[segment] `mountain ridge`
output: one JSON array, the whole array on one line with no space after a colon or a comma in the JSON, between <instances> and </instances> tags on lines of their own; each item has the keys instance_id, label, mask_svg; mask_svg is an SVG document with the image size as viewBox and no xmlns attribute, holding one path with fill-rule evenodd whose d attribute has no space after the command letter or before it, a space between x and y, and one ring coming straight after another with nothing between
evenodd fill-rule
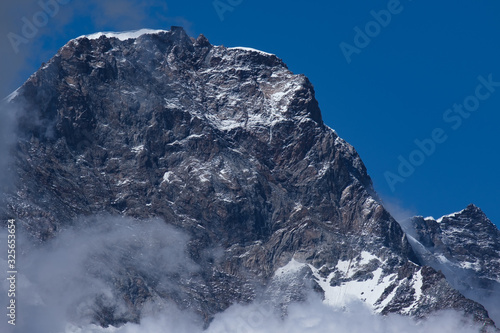
<instances>
[{"instance_id":1,"label":"mountain ridge","mask_svg":"<svg viewBox=\"0 0 500 333\"><path fill-rule=\"evenodd\" d=\"M445 215L437 219L432 218L414 217L402 224L414 247L421 262L443 272L452 286L470 298L480 302L489 299L498 299L500 290L500 231L487 217L481 209L473 204L469 204L465 209L451 214ZM497 321L498 311L495 305L488 302L487 308Z\"/></svg>"}]
</instances>

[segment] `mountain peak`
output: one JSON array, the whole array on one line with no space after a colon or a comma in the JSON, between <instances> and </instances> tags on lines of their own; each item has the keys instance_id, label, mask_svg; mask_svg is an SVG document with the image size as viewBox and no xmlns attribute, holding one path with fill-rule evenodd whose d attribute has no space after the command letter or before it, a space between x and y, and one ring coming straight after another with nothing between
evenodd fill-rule
<instances>
[{"instance_id":1,"label":"mountain peak","mask_svg":"<svg viewBox=\"0 0 500 333\"><path fill-rule=\"evenodd\" d=\"M484 212L477 206L471 203L461 212L466 213L471 213L480 214L484 215Z\"/></svg>"},{"instance_id":2,"label":"mountain peak","mask_svg":"<svg viewBox=\"0 0 500 333\"><path fill-rule=\"evenodd\" d=\"M451 219L456 218L467 217L479 220L483 220L488 218L486 216L484 213L480 208L475 205L471 203L466 208L454 213L448 214L441 217L436 220L436 222L440 223L445 219Z\"/></svg>"},{"instance_id":3,"label":"mountain peak","mask_svg":"<svg viewBox=\"0 0 500 333\"><path fill-rule=\"evenodd\" d=\"M195 312L208 320L235 302L252 301L259 291L279 293L285 300L304 298L304 288L274 274L280 267L300 262L300 273L335 305L347 304L354 297L380 313L399 313L421 317L434 311L455 307L469 312L479 321L491 323L484 309L453 290L439 273L428 267L420 266L403 230L377 199L365 167L355 149L324 124L311 82L303 75L293 74L276 55L248 48L212 46L205 37L191 38L181 28L173 27L170 31L140 31L125 33L101 33L72 40L20 88L10 103L19 103L25 109L19 121L19 136L14 168L18 179L17 187L8 195L9 205L0 207L0 216L15 216L32 236L43 241L57 237L60 230L79 217L106 213L144 220L158 218L186 232L189 237L187 253L200 269L187 278L175 275L169 283L177 287L174 292L157 284L158 271L123 268L124 274L113 275L116 298L129 300L122 311L115 313L107 308L94 311L97 316L106 313L104 324L137 320L145 303L160 295L183 306L188 302ZM218 248L216 257L208 255Z\"/></svg>"},{"instance_id":4,"label":"mountain peak","mask_svg":"<svg viewBox=\"0 0 500 333\"><path fill-rule=\"evenodd\" d=\"M33 107L42 108L42 118L49 117L46 121L55 124L57 128L52 132L61 135L74 132L78 135L79 130L73 131L79 122L88 130L89 118L81 119L78 114L68 115L69 110L60 110L61 115L68 120L73 129L66 132L63 125L53 121L56 116L53 101L64 91L73 96L77 95L84 99L92 99L88 87L101 86L101 92L116 86L133 87L133 92L126 89L117 90L117 96L134 94L137 103L154 92L156 104L177 108L182 104L182 99L189 100L191 114L207 119L221 131L282 126L304 126L304 122L313 121L317 127L324 126L312 84L305 76L292 73L281 59L272 54L249 48L214 46L201 34L196 40L187 35L181 27L172 27L170 31L145 29L129 32L98 33L74 39L59 50L58 54L31 77L18 92L10 97L9 101L15 101L21 90L39 96ZM197 96L186 96L185 87L199 85L202 80L203 85L189 91L195 92ZM39 88L52 90L40 94ZM89 117L93 112L85 112ZM28 116L26 122L31 122Z\"/></svg>"},{"instance_id":5,"label":"mountain peak","mask_svg":"<svg viewBox=\"0 0 500 333\"><path fill-rule=\"evenodd\" d=\"M406 226L406 232L411 235L411 240L413 247L416 251L421 262L443 272L454 288L460 291L469 298L486 304L487 309L496 321L500 321L500 314L497 309L496 301L490 302L485 299L499 299L500 281L500 231L487 217L481 209L473 204L469 204L466 208L458 212L444 216L438 219L415 217L411 219L411 223Z\"/></svg>"}]
</instances>

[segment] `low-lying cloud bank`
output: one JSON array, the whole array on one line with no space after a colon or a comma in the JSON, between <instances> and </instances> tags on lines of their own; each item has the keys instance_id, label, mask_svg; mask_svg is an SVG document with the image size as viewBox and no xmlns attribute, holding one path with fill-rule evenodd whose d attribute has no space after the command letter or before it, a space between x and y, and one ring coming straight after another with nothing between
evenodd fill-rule
<instances>
[{"instance_id":1,"label":"low-lying cloud bank","mask_svg":"<svg viewBox=\"0 0 500 333\"><path fill-rule=\"evenodd\" d=\"M16 327L8 325L5 317L0 324L0 332L101 333L107 332L126 333L251 333L365 332L386 333L397 332L454 333L477 332L481 329L462 315L453 311L443 312L419 322L405 316L393 315L385 317L374 315L361 303L347 304L345 310L336 310L324 304L316 293L311 292L307 302L291 304L284 318L269 305L257 301L247 305L234 305L216 316L208 327L204 328L202 320L193 313L179 310L173 303L156 298L142 308L140 324L128 323L121 326L103 328L92 324L96 299L118 311L125 311L126 304L115 292L112 282L131 268L145 274L154 274L158 282L156 289L171 290L177 286L169 277L173 273L187 276L200 269L187 255L186 248L189 238L179 230L158 219L139 221L127 218L107 217L100 216L84 220L61 232L57 237L46 243L34 245L19 230L18 237L19 265L17 305L18 315ZM1 252L2 267L6 267L6 251ZM7 285L4 280L1 292L6 295ZM3 229L0 233L1 239L8 239Z\"/></svg>"},{"instance_id":2,"label":"low-lying cloud bank","mask_svg":"<svg viewBox=\"0 0 500 333\"><path fill-rule=\"evenodd\" d=\"M102 333L106 332L123 333L242 333L315 333L334 332L363 333L367 332L376 333L464 333L479 332L481 328L468 319L453 311L441 312L422 321L418 322L410 318L398 315L392 315L385 317L373 314L362 304L349 304L347 309L343 311L337 311L326 305L316 296L311 296L308 302L290 305L288 316L282 319L271 310L268 306L256 303L249 305L234 305L216 317L206 330L195 324L196 319L188 313L182 313L174 309L170 312L144 318L140 324L127 324L119 328L110 327L106 329L90 326L83 328L69 327L66 332L89 333Z\"/></svg>"}]
</instances>

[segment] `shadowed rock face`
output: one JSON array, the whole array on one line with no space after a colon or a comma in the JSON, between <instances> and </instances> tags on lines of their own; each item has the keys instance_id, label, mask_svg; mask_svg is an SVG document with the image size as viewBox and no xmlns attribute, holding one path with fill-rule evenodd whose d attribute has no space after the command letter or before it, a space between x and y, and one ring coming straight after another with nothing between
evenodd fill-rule
<instances>
[{"instance_id":1,"label":"shadowed rock face","mask_svg":"<svg viewBox=\"0 0 500 333\"><path fill-rule=\"evenodd\" d=\"M393 312L422 317L436 310L452 308L464 311L488 325L492 323L483 307L467 299L449 286L443 275L431 268L421 266L400 226L380 204L365 167L354 149L323 123L312 85L305 76L292 74L280 58L260 51L211 45L204 36L192 39L180 28L124 40L102 36L97 39L79 38L71 41L25 83L9 103L18 109L18 143L14 150L17 188L8 195L8 205L0 212L2 218L13 217L35 238L47 241L77 217L106 213L144 219L158 217L189 234L188 253L201 268L189 277L173 278L179 286L174 292L158 293L153 278L130 267L109 283L128 306L126 313L117 314L96 302L96 321L102 325L138 320L141 308L147 300L157 297L175 301L179 307L194 309L207 320L234 302L248 302L263 294L280 304L304 297L304 286L308 285L325 294L325 301L339 305L328 296L351 283L363 289L368 280L376 286L351 297L363 300L376 311L384 314ZM277 269L296 261L301 268L293 274L276 275Z\"/></svg>"}]
</instances>

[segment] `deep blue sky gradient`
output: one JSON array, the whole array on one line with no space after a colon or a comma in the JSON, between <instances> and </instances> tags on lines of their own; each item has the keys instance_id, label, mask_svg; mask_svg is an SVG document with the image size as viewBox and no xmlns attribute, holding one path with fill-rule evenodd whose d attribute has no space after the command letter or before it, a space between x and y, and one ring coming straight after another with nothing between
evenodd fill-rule
<instances>
[{"instance_id":1,"label":"deep blue sky gradient","mask_svg":"<svg viewBox=\"0 0 500 333\"><path fill-rule=\"evenodd\" d=\"M26 59L3 87L5 91L14 89L71 38L99 31L117 31L144 28L169 29L171 25L182 25L193 38L203 32L213 45L246 46L274 53L284 60L293 72L306 74L314 85L325 123L356 148L366 165L376 189L389 205L399 207L400 213L439 216L461 210L471 202L483 209L493 222L500 226L500 178L498 172L499 158L500 87L485 100L480 102L479 108L455 130L442 119L445 111L474 93L479 83L478 76L486 77L491 74L494 81L500 81L500 1L448 1L400 0L399 14L392 14L391 22L374 35L369 44L347 62L339 46L343 42L354 45L355 27L364 30L367 23L374 20L370 12L385 9L394 1L316 1L312 4L302 1L219 0L233 9L223 13L223 21L211 1L170 0L165 2L124 0L108 2L104 11L101 2L73 0L60 9L29 43L21 45L16 56ZM393 192L385 179L385 172L397 173L399 156L407 158L417 147L413 141L428 139L435 128L441 128L447 137L403 183L396 183ZM4 28L4 46L7 32L20 32L23 16L28 18L41 8L32 0L28 5L9 8L10 25ZM2 55L6 58L15 56L13 50L2 46Z\"/></svg>"}]
</instances>

